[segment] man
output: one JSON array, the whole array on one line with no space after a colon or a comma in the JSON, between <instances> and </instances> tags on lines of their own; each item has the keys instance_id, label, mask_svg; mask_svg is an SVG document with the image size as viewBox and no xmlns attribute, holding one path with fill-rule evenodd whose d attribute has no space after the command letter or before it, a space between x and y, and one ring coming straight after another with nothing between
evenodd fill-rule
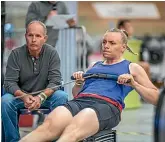
<instances>
[{"instance_id":1,"label":"man","mask_svg":"<svg viewBox=\"0 0 165 142\"><path fill-rule=\"evenodd\" d=\"M120 121L122 109L124 109L124 99L128 94L131 90L135 89L141 96L151 104L156 105L159 95L159 91L152 83L149 79L144 70L144 69L137 64L124 59L123 54L126 49L130 51L127 45L127 37L123 31L116 29L112 29L104 34L102 42L102 53L105 61L100 61L96 63L90 68L85 72L88 74L103 74L118 75L117 81L109 79L101 78L93 78L83 79L83 71L75 72L73 75L76 80L75 84L72 91L75 97L73 100L69 101L63 106L58 107L51 112L48 116L44 123L35 130L22 138L20 142L48 142L58 138L57 142L77 142L82 140L93 135L101 130L110 129L118 125Z\"/></svg>"},{"instance_id":2,"label":"man","mask_svg":"<svg viewBox=\"0 0 165 142\"><path fill-rule=\"evenodd\" d=\"M26 17L26 26L29 25L27 24L33 20L38 20L44 23L45 23L46 20L50 18L50 17L59 14L57 15L64 14L69 14L68 10L64 2L60 1L39 1L35 2L32 2L28 9L28 11ZM59 31L58 29L53 29L52 25L47 27L48 33L48 38L47 43L55 47L56 43L58 39L58 35ZM67 21L67 25L68 23L69 27L71 27L75 26L75 22L74 19L70 19Z\"/></svg>"},{"instance_id":3,"label":"man","mask_svg":"<svg viewBox=\"0 0 165 142\"><path fill-rule=\"evenodd\" d=\"M118 25L117 23L117 28L123 30L127 31L128 35L128 39L131 40L136 38L133 37L134 29L132 25L130 20L124 19L126 20L119 20ZM150 79L150 67L149 63L143 61L139 61L138 64L143 67Z\"/></svg>"},{"instance_id":4,"label":"man","mask_svg":"<svg viewBox=\"0 0 165 142\"><path fill-rule=\"evenodd\" d=\"M2 97L2 119L4 128L5 136L5 142L18 142L20 138L18 127L18 113L20 108L26 108L32 111L41 107L45 107L51 110L58 106L65 104L67 101L67 95L64 91L56 89L50 89L53 87L61 84L60 61L57 51L51 46L46 44L45 43L47 39L47 31L45 26L42 22L38 21L33 21L27 25L25 36L26 40L26 44L20 47L13 50L10 55L8 59L4 84L5 93ZM31 92L39 91L40 90L45 90L40 93L34 96L30 95ZM14 98L19 96L24 96L19 99Z\"/></svg>"},{"instance_id":5,"label":"man","mask_svg":"<svg viewBox=\"0 0 165 142\"><path fill-rule=\"evenodd\" d=\"M128 35L129 40L130 39L134 37L133 36L134 30L132 25L130 21L131 20L119 20L118 25L117 23L117 28L123 30L127 31Z\"/></svg>"}]
</instances>

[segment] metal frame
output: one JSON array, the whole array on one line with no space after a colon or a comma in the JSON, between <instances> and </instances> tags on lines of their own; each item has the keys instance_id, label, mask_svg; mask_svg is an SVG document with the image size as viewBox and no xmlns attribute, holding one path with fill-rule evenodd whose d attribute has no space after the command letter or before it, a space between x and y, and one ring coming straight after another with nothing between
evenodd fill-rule
<instances>
[{"instance_id":1,"label":"metal frame","mask_svg":"<svg viewBox=\"0 0 165 142\"><path fill-rule=\"evenodd\" d=\"M85 142L116 142L116 130L112 130L110 129L108 130L103 130L92 136L82 141Z\"/></svg>"},{"instance_id":2,"label":"metal frame","mask_svg":"<svg viewBox=\"0 0 165 142\"><path fill-rule=\"evenodd\" d=\"M30 111L27 109L20 109L19 112L21 115L26 115L33 114L31 115L40 114L49 114L51 112L50 109L45 109L47 108L43 109L38 109L31 111Z\"/></svg>"},{"instance_id":3,"label":"metal frame","mask_svg":"<svg viewBox=\"0 0 165 142\"><path fill-rule=\"evenodd\" d=\"M76 71L81 70L85 71L87 67L86 66L86 56L87 52L86 45L86 28L83 26L78 26L71 28L67 28L61 29L59 30L59 34L58 41L56 47L58 53L60 57L61 63L61 69L62 77L65 82L69 82L67 81L70 80L70 76ZM65 91L69 94L69 99L71 99L74 97L70 94L72 94L72 91L73 83L65 87ZM81 64L82 62L82 66Z\"/></svg>"}]
</instances>

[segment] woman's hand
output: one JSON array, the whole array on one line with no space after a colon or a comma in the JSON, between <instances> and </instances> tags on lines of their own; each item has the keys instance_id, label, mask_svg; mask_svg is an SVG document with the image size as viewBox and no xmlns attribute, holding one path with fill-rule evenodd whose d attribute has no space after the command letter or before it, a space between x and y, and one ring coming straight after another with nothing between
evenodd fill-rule
<instances>
[{"instance_id":1,"label":"woman's hand","mask_svg":"<svg viewBox=\"0 0 165 142\"><path fill-rule=\"evenodd\" d=\"M83 74L85 73L83 71L79 71L74 73L73 72L73 77L77 80L75 81L79 80L80 81L84 81Z\"/></svg>"},{"instance_id":2,"label":"woman's hand","mask_svg":"<svg viewBox=\"0 0 165 142\"><path fill-rule=\"evenodd\" d=\"M123 74L119 76L118 79L117 83L119 84L128 85L132 87L134 87L136 82L135 81L132 75L130 74Z\"/></svg>"},{"instance_id":3,"label":"woman's hand","mask_svg":"<svg viewBox=\"0 0 165 142\"><path fill-rule=\"evenodd\" d=\"M81 86L83 84L84 80L83 76L84 72L83 71L80 71L73 73L73 76L76 80L75 84L78 86Z\"/></svg>"}]
</instances>

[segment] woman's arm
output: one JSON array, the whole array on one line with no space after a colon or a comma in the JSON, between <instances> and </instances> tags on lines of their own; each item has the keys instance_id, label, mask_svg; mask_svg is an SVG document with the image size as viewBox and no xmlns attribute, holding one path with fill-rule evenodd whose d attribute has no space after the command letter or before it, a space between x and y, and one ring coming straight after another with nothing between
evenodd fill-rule
<instances>
[{"instance_id":1,"label":"woman's arm","mask_svg":"<svg viewBox=\"0 0 165 142\"><path fill-rule=\"evenodd\" d=\"M76 79L75 84L72 89L72 92L74 98L77 94L78 94L82 87L84 82L84 80L83 76L84 72L83 71L80 71L73 73L73 77Z\"/></svg>"},{"instance_id":2,"label":"woman's arm","mask_svg":"<svg viewBox=\"0 0 165 142\"><path fill-rule=\"evenodd\" d=\"M81 76L85 73L81 71L79 71L74 73L73 74L74 78L76 79L75 84L72 89L72 93L74 97L75 96L78 94L82 87L84 83L84 78ZM87 70L91 68L92 68L95 63L94 61L92 64L91 62L91 66L90 64Z\"/></svg>"},{"instance_id":3,"label":"woman's arm","mask_svg":"<svg viewBox=\"0 0 165 142\"><path fill-rule=\"evenodd\" d=\"M74 97L78 94L81 89L83 85L83 83L81 84L76 84L76 81L72 89L73 98Z\"/></svg>"},{"instance_id":4,"label":"woman's arm","mask_svg":"<svg viewBox=\"0 0 165 142\"><path fill-rule=\"evenodd\" d=\"M158 100L159 95L159 91L152 83L149 79L146 73L143 68L139 65L135 63L131 63L129 67L130 67L130 72L133 77L134 81L134 83L130 86L134 87L134 88L144 99L145 100L150 103L154 105L156 105Z\"/></svg>"}]
</instances>

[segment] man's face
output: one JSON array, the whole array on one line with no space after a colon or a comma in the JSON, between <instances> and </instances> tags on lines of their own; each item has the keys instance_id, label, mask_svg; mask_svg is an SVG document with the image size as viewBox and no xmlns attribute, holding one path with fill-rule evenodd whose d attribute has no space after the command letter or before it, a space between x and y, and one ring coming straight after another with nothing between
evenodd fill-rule
<instances>
[{"instance_id":1,"label":"man's face","mask_svg":"<svg viewBox=\"0 0 165 142\"><path fill-rule=\"evenodd\" d=\"M115 59L121 56L123 53L125 49L125 46L123 45L121 33L117 32L108 32L104 35L102 43L102 49L103 57L109 59Z\"/></svg>"},{"instance_id":2,"label":"man's face","mask_svg":"<svg viewBox=\"0 0 165 142\"><path fill-rule=\"evenodd\" d=\"M47 39L47 35L46 37L45 32L43 26L36 22L35 22L31 24L27 27L27 31L25 35L26 40L28 49L32 52L35 52L40 51L43 45L46 41Z\"/></svg>"}]
</instances>

